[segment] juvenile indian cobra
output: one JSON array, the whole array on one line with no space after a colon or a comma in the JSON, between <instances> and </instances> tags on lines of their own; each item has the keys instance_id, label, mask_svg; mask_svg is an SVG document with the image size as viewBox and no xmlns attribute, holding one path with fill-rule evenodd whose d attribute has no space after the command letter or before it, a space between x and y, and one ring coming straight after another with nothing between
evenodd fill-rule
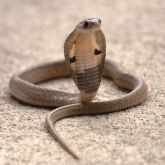
<instances>
[{"instance_id":1,"label":"juvenile indian cobra","mask_svg":"<svg viewBox=\"0 0 165 165\"><path fill-rule=\"evenodd\" d=\"M46 118L46 127L52 136L60 143L63 148L75 158L80 159L65 143L57 133L54 127L55 122L63 118L78 115L87 115L108 113L123 110L141 103L147 98L147 86L141 78L135 76L124 72L112 61L105 61L105 57L106 47L104 35L100 28L101 24L101 20L97 18L90 18L92 19L87 19L79 23L71 34L67 38L64 45L65 61L59 61L34 67L23 71L13 76L10 82L10 91L13 96L22 101L33 105L51 107L59 107L48 114ZM124 96L115 100L92 102L96 94L100 84L102 74L105 77L114 81L117 86L128 90L128 93ZM81 94L68 93L60 91L47 89L37 85L39 83L47 80L64 77L72 76L73 79Z\"/></svg>"}]
</instances>

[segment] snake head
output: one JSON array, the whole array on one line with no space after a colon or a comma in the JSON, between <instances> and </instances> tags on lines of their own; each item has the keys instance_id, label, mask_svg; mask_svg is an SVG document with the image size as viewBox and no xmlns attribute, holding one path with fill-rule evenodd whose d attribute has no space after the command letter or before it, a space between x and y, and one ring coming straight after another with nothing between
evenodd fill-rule
<instances>
[{"instance_id":1,"label":"snake head","mask_svg":"<svg viewBox=\"0 0 165 165\"><path fill-rule=\"evenodd\" d=\"M100 29L101 23L101 19L97 18L91 18L84 20L79 23L76 27L76 30L80 32L91 32L89 33L94 32Z\"/></svg>"}]
</instances>

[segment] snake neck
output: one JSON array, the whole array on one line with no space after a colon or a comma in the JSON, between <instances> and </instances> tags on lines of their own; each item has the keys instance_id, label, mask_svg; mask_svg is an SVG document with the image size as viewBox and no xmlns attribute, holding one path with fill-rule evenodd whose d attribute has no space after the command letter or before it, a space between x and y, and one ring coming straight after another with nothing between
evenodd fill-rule
<instances>
[{"instance_id":1,"label":"snake neck","mask_svg":"<svg viewBox=\"0 0 165 165\"><path fill-rule=\"evenodd\" d=\"M101 78L103 69L103 65L105 57L105 52L104 50L98 42L103 40L104 43L102 30L98 30L98 31L91 32L89 33L85 32L77 33L71 33L71 34L67 40L65 46L65 56L71 70L73 79L80 92L79 101L82 103L88 103L92 101L96 95L98 89L100 85Z\"/></svg>"},{"instance_id":2,"label":"snake neck","mask_svg":"<svg viewBox=\"0 0 165 165\"><path fill-rule=\"evenodd\" d=\"M73 77L79 90L80 90L80 94L79 101L83 103L87 103L93 100L97 92L98 88L100 84L99 69L98 61L98 57L95 55L95 51L99 46L96 41L95 33L83 33L78 36L76 41L75 42L73 48L72 46L71 54L74 54L76 60L73 67L74 67L74 71L75 73Z\"/></svg>"}]
</instances>

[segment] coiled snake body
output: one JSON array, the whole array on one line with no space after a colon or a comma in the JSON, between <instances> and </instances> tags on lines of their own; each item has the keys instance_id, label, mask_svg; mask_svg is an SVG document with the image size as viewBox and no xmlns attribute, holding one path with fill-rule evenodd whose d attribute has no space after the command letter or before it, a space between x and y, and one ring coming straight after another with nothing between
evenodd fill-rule
<instances>
[{"instance_id":1,"label":"coiled snake body","mask_svg":"<svg viewBox=\"0 0 165 165\"><path fill-rule=\"evenodd\" d=\"M74 30L65 41L64 50L66 62L64 61L60 61L31 68L14 75L10 81L10 90L12 95L22 101L34 105L53 107L59 107L49 113L46 118L46 127L50 133L61 145L64 149L77 159L79 158L64 142L57 133L54 127L55 122L63 118L78 115L86 115L108 113L122 110L139 104L146 99L148 91L147 90L147 86L144 81L140 78L122 71L119 68L113 61L105 61L105 54L106 48L104 35L100 28L101 20L96 18L91 18L79 23ZM120 87L130 91L128 94L118 99L108 101L96 102L90 102L94 99L101 81L102 73L105 78L111 79ZM71 75L80 92L80 94L74 94L55 90L51 90L35 85L44 81L56 78L71 76Z\"/></svg>"}]
</instances>

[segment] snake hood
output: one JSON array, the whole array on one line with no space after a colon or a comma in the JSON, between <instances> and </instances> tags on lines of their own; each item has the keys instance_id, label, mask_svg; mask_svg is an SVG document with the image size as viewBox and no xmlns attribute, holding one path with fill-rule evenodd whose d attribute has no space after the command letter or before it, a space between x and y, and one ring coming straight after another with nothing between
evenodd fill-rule
<instances>
[{"instance_id":1,"label":"snake hood","mask_svg":"<svg viewBox=\"0 0 165 165\"><path fill-rule=\"evenodd\" d=\"M104 35L101 29L100 30L101 24L101 20L98 18L91 18L83 21L78 24L74 30L68 37L65 42L64 47L65 58L68 65L71 71L73 79L80 92L79 102L83 103L87 103L93 100L95 96L100 85L103 69L105 58L105 49L106 51L105 39Z\"/></svg>"}]
</instances>

